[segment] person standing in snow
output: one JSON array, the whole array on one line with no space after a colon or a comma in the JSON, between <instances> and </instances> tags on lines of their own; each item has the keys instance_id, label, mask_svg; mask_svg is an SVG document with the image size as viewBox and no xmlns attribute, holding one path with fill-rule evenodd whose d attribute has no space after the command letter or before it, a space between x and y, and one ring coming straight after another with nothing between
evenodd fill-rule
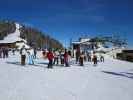
<instances>
[{"instance_id":1,"label":"person standing in snow","mask_svg":"<svg viewBox=\"0 0 133 100\"><path fill-rule=\"evenodd\" d=\"M34 57L34 51L31 47L30 50L28 52L28 63L29 65L33 65L34 63L34 59L33 61Z\"/></svg>"},{"instance_id":2,"label":"person standing in snow","mask_svg":"<svg viewBox=\"0 0 133 100\"><path fill-rule=\"evenodd\" d=\"M84 61L87 61L87 52L85 51L83 52L84 56Z\"/></svg>"},{"instance_id":3,"label":"person standing in snow","mask_svg":"<svg viewBox=\"0 0 133 100\"><path fill-rule=\"evenodd\" d=\"M47 58L47 54L46 50L43 50L42 53L43 58L46 59Z\"/></svg>"},{"instance_id":4,"label":"person standing in snow","mask_svg":"<svg viewBox=\"0 0 133 100\"><path fill-rule=\"evenodd\" d=\"M5 57L8 58L9 56L9 48L7 47L5 47Z\"/></svg>"},{"instance_id":5,"label":"person standing in snow","mask_svg":"<svg viewBox=\"0 0 133 100\"><path fill-rule=\"evenodd\" d=\"M87 54L88 62L91 62L91 56L88 52Z\"/></svg>"},{"instance_id":6,"label":"person standing in snow","mask_svg":"<svg viewBox=\"0 0 133 100\"><path fill-rule=\"evenodd\" d=\"M77 49L76 52L76 65L79 61L80 53L80 49Z\"/></svg>"},{"instance_id":7,"label":"person standing in snow","mask_svg":"<svg viewBox=\"0 0 133 100\"><path fill-rule=\"evenodd\" d=\"M64 65L64 52L62 50L60 53L60 57L61 65Z\"/></svg>"},{"instance_id":8,"label":"person standing in snow","mask_svg":"<svg viewBox=\"0 0 133 100\"><path fill-rule=\"evenodd\" d=\"M25 65L26 55L27 52L25 46L24 46L20 49L21 59L21 65Z\"/></svg>"},{"instance_id":9,"label":"person standing in snow","mask_svg":"<svg viewBox=\"0 0 133 100\"><path fill-rule=\"evenodd\" d=\"M72 56L72 54L70 50L69 49L68 54L71 58Z\"/></svg>"},{"instance_id":10,"label":"person standing in snow","mask_svg":"<svg viewBox=\"0 0 133 100\"><path fill-rule=\"evenodd\" d=\"M72 56L71 51L68 51L68 62L70 67L70 63L72 63L71 60Z\"/></svg>"},{"instance_id":11,"label":"person standing in snow","mask_svg":"<svg viewBox=\"0 0 133 100\"><path fill-rule=\"evenodd\" d=\"M83 51L80 55L79 62L80 62L80 66L81 66L85 65L83 64L84 60L84 53Z\"/></svg>"},{"instance_id":12,"label":"person standing in snow","mask_svg":"<svg viewBox=\"0 0 133 100\"><path fill-rule=\"evenodd\" d=\"M69 67L68 57L69 57L67 50L65 48L64 58L64 62L66 67Z\"/></svg>"},{"instance_id":13,"label":"person standing in snow","mask_svg":"<svg viewBox=\"0 0 133 100\"><path fill-rule=\"evenodd\" d=\"M48 54L47 52L47 57L49 61L47 69L48 68L53 68L53 62L54 56L51 49L50 48Z\"/></svg>"},{"instance_id":14,"label":"person standing in snow","mask_svg":"<svg viewBox=\"0 0 133 100\"><path fill-rule=\"evenodd\" d=\"M3 58L7 57L6 56L6 48L4 47L2 47Z\"/></svg>"},{"instance_id":15,"label":"person standing in snow","mask_svg":"<svg viewBox=\"0 0 133 100\"><path fill-rule=\"evenodd\" d=\"M59 53L60 52L56 51L54 53L54 63L52 64L55 64L55 62L58 66L59 62Z\"/></svg>"},{"instance_id":16,"label":"person standing in snow","mask_svg":"<svg viewBox=\"0 0 133 100\"><path fill-rule=\"evenodd\" d=\"M37 51L35 47L34 49L34 53L33 58L36 59L37 57Z\"/></svg>"},{"instance_id":17,"label":"person standing in snow","mask_svg":"<svg viewBox=\"0 0 133 100\"><path fill-rule=\"evenodd\" d=\"M98 61L97 58L97 56L94 52L93 57L93 62L94 66L96 66Z\"/></svg>"},{"instance_id":18,"label":"person standing in snow","mask_svg":"<svg viewBox=\"0 0 133 100\"><path fill-rule=\"evenodd\" d=\"M12 54L15 55L15 48L12 49Z\"/></svg>"},{"instance_id":19,"label":"person standing in snow","mask_svg":"<svg viewBox=\"0 0 133 100\"><path fill-rule=\"evenodd\" d=\"M0 58L2 58L2 48L0 48Z\"/></svg>"},{"instance_id":20,"label":"person standing in snow","mask_svg":"<svg viewBox=\"0 0 133 100\"><path fill-rule=\"evenodd\" d=\"M103 62L104 62L104 56L102 55L100 55L100 61Z\"/></svg>"}]
</instances>

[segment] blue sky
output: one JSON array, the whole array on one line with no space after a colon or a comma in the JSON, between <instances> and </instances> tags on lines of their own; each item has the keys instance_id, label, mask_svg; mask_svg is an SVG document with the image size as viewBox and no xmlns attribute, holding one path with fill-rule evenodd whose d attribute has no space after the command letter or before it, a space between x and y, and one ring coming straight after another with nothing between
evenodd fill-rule
<instances>
[{"instance_id":1,"label":"blue sky","mask_svg":"<svg viewBox=\"0 0 133 100\"><path fill-rule=\"evenodd\" d=\"M90 37L98 35L110 35L113 33L117 33L128 40L129 44L129 46L133 47L133 39L132 41L133 35L133 1L131 0L1 0L0 3L0 18L3 19L9 19L35 27L38 29L43 31L62 42L65 46L69 44L70 37L74 40L78 39L81 36L90 36Z\"/></svg>"}]
</instances>

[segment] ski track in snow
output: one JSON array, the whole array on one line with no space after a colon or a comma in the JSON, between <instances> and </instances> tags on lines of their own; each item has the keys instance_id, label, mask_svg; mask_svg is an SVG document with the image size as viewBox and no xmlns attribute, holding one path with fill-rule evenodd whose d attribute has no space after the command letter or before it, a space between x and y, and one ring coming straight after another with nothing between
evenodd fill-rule
<instances>
[{"instance_id":1,"label":"ski track in snow","mask_svg":"<svg viewBox=\"0 0 133 100\"><path fill-rule=\"evenodd\" d=\"M14 56L10 54L10 57L6 59L0 59L0 99L3 100L133 100L133 63L128 62L124 61L114 60L116 59L105 58L105 62L104 63L100 63L96 66L95 66L90 62L85 62L84 66L79 66L79 65L72 62L71 67L56 66L55 65L53 69L46 69L48 61L41 58L39 58L35 61L35 65L31 65L21 66L20 63L20 57L18 54Z\"/></svg>"}]
</instances>

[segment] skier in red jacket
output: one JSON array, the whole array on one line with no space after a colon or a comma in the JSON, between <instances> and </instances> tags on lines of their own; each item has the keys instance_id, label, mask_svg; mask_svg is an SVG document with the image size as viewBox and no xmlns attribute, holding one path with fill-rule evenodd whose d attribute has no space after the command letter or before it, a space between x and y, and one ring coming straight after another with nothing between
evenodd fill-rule
<instances>
[{"instance_id":1,"label":"skier in red jacket","mask_svg":"<svg viewBox=\"0 0 133 100\"><path fill-rule=\"evenodd\" d=\"M65 48L64 58L64 62L66 67L69 67L68 56L69 56L67 50Z\"/></svg>"},{"instance_id":2,"label":"skier in red jacket","mask_svg":"<svg viewBox=\"0 0 133 100\"><path fill-rule=\"evenodd\" d=\"M47 57L49 61L48 66L48 68L52 68L53 64L54 54L53 56L52 50L49 50L48 54L47 52Z\"/></svg>"}]
</instances>

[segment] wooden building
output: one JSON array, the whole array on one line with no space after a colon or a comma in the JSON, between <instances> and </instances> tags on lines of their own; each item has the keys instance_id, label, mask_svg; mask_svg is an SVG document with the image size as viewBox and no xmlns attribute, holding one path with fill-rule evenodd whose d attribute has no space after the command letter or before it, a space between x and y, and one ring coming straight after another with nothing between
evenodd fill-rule
<instances>
[{"instance_id":1,"label":"wooden building","mask_svg":"<svg viewBox=\"0 0 133 100\"><path fill-rule=\"evenodd\" d=\"M117 55L117 59L128 61L133 62L133 49L129 49L127 50L123 50L122 53L118 53Z\"/></svg>"}]
</instances>

